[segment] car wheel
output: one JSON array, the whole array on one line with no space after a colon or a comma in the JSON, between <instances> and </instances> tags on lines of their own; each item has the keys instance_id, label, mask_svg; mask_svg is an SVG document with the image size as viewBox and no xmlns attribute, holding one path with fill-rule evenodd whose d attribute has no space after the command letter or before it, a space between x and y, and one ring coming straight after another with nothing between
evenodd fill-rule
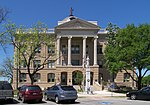
<instances>
[{"instance_id":1,"label":"car wheel","mask_svg":"<svg viewBox=\"0 0 150 105\"><path fill-rule=\"evenodd\" d=\"M58 104L59 103L59 99L57 95L55 98L55 102Z\"/></svg>"},{"instance_id":2,"label":"car wheel","mask_svg":"<svg viewBox=\"0 0 150 105\"><path fill-rule=\"evenodd\" d=\"M46 93L44 96L44 100L47 101L50 99L48 97Z\"/></svg>"},{"instance_id":3,"label":"car wheel","mask_svg":"<svg viewBox=\"0 0 150 105\"><path fill-rule=\"evenodd\" d=\"M75 103L75 100L71 100L71 103Z\"/></svg>"},{"instance_id":4,"label":"car wheel","mask_svg":"<svg viewBox=\"0 0 150 105\"><path fill-rule=\"evenodd\" d=\"M38 100L39 103L43 102L42 101L42 99Z\"/></svg>"},{"instance_id":5,"label":"car wheel","mask_svg":"<svg viewBox=\"0 0 150 105\"><path fill-rule=\"evenodd\" d=\"M134 100L138 97L134 94L132 94L130 98L132 100Z\"/></svg>"},{"instance_id":6,"label":"car wheel","mask_svg":"<svg viewBox=\"0 0 150 105\"><path fill-rule=\"evenodd\" d=\"M12 103L14 102L13 98L10 98L8 101Z\"/></svg>"}]
</instances>

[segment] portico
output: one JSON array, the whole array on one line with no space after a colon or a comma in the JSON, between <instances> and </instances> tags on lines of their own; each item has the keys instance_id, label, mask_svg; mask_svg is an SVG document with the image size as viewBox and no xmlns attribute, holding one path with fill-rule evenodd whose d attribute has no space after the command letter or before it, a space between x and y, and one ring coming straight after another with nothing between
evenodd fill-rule
<instances>
[{"instance_id":1,"label":"portico","mask_svg":"<svg viewBox=\"0 0 150 105\"><path fill-rule=\"evenodd\" d=\"M67 48L67 53L68 51L67 55L68 53L67 58L68 56L67 63L68 61L67 65L69 66L73 65L71 63L71 47L72 43L70 42L76 37L69 36L65 38L67 38L67 44L66 42ZM77 37L81 39L82 39L82 49L83 47L82 52L82 56L83 62L82 60L82 65L84 65L84 62L86 61L84 61L87 55L86 52L86 44L87 46L86 42L87 38L89 38L86 36L80 36L82 37ZM93 65L97 65L97 38L99 37L95 36L95 37L88 37L91 38L94 39L90 41L93 41L94 46L93 50L94 52L94 56L93 63L94 61ZM57 57L58 55L57 59L58 57L57 61L57 65L61 65L60 62L61 59L60 54L61 50L60 49L60 45L61 47L60 42L61 38L64 38L60 36L57 36L57 45L56 43L57 47Z\"/></svg>"},{"instance_id":2,"label":"portico","mask_svg":"<svg viewBox=\"0 0 150 105\"><path fill-rule=\"evenodd\" d=\"M97 34L100 29L100 28L95 21L89 21L91 22L85 21L76 17L72 15L63 20L58 22L58 26L55 27L55 30L57 38L57 44L56 42L57 48L57 65L61 65L60 63L61 57L59 56L61 56L59 52L61 52L60 46L61 48L60 41L64 39L61 38L67 38L67 44L66 42L67 52L67 65L69 66L73 65L71 63L72 59L71 55L72 55L71 53L73 49L72 46L72 41L75 39L73 38L78 38L82 39L82 46L80 43L79 47L82 52L82 63L79 64L84 65L85 59L87 55L86 53L87 45L87 39L89 38L93 39L90 41L94 44L91 45L94 45L92 49L89 49L94 51L93 62L94 62L93 65L97 65L97 38L98 38ZM76 44L78 44L77 42ZM81 52L80 53L81 55Z\"/></svg>"}]
</instances>

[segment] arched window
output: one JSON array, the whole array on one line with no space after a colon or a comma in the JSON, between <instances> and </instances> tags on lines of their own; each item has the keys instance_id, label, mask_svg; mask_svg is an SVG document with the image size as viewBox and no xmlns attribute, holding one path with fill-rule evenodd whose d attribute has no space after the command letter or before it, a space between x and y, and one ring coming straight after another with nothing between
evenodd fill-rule
<instances>
[{"instance_id":1,"label":"arched window","mask_svg":"<svg viewBox=\"0 0 150 105\"><path fill-rule=\"evenodd\" d=\"M21 73L20 76L19 81L22 82L26 82L26 73Z\"/></svg>"},{"instance_id":2,"label":"arched window","mask_svg":"<svg viewBox=\"0 0 150 105\"><path fill-rule=\"evenodd\" d=\"M129 82L130 80L130 73L124 73L124 81L122 82Z\"/></svg>"},{"instance_id":3,"label":"arched window","mask_svg":"<svg viewBox=\"0 0 150 105\"><path fill-rule=\"evenodd\" d=\"M74 71L72 74L72 84L75 85L81 85L83 80L83 75L81 71Z\"/></svg>"},{"instance_id":4,"label":"arched window","mask_svg":"<svg viewBox=\"0 0 150 105\"><path fill-rule=\"evenodd\" d=\"M40 82L41 75L39 74L41 73L37 73L35 74L34 75L34 82Z\"/></svg>"},{"instance_id":5,"label":"arched window","mask_svg":"<svg viewBox=\"0 0 150 105\"><path fill-rule=\"evenodd\" d=\"M48 76L48 80L46 81L51 82L55 82L55 74L53 73L49 73Z\"/></svg>"}]
</instances>

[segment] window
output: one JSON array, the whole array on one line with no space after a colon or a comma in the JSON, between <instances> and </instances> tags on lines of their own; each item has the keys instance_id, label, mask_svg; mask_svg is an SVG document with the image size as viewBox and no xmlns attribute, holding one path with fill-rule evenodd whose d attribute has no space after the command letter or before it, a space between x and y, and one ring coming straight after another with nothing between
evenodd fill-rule
<instances>
[{"instance_id":1,"label":"window","mask_svg":"<svg viewBox=\"0 0 150 105\"><path fill-rule=\"evenodd\" d=\"M34 82L40 82L41 75L39 74L41 73L37 73L35 74L34 75Z\"/></svg>"},{"instance_id":2,"label":"window","mask_svg":"<svg viewBox=\"0 0 150 105\"><path fill-rule=\"evenodd\" d=\"M103 54L102 49L103 46L102 45L98 45L97 48L97 54Z\"/></svg>"},{"instance_id":3,"label":"window","mask_svg":"<svg viewBox=\"0 0 150 105\"><path fill-rule=\"evenodd\" d=\"M77 66L79 65L79 60L72 60L71 63L72 65Z\"/></svg>"},{"instance_id":4,"label":"window","mask_svg":"<svg viewBox=\"0 0 150 105\"><path fill-rule=\"evenodd\" d=\"M53 73L49 73L48 76L48 82L55 82L55 74Z\"/></svg>"},{"instance_id":5,"label":"window","mask_svg":"<svg viewBox=\"0 0 150 105\"><path fill-rule=\"evenodd\" d=\"M75 91L75 88L72 86L61 86L61 89L65 91Z\"/></svg>"},{"instance_id":6,"label":"window","mask_svg":"<svg viewBox=\"0 0 150 105\"><path fill-rule=\"evenodd\" d=\"M55 52L55 46L54 45L50 45L49 47L48 45L48 53L50 54L54 54Z\"/></svg>"},{"instance_id":7,"label":"window","mask_svg":"<svg viewBox=\"0 0 150 105\"><path fill-rule=\"evenodd\" d=\"M53 90L59 90L59 89L56 85L55 87L54 85Z\"/></svg>"},{"instance_id":8,"label":"window","mask_svg":"<svg viewBox=\"0 0 150 105\"><path fill-rule=\"evenodd\" d=\"M62 45L62 54L66 54L67 50L67 49L66 45Z\"/></svg>"},{"instance_id":9,"label":"window","mask_svg":"<svg viewBox=\"0 0 150 105\"><path fill-rule=\"evenodd\" d=\"M41 53L41 47L42 46L38 47L35 51L37 53Z\"/></svg>"},{"instance_id":10,"label":"window","mask_svg":"<svg viewBox=\"0 0 150 105\"><path fill-rule=\"evenodd\" d=\"M130 74L128 73L124 73L124 82L129 82L130 80Z\"/></svg>"},{"instance_id":11,"label":"window","mask_svg":"<svg viewBox=\"0 0 150 105\"><path fill-rule=\"evenodd\" d=\"M41 91L41 88L38 86L28 86L28 88L27 86L28 90L33 91Z\"/></svg>"},{"instance_id":12,"label":"window","mask_svg":"<svg viewBox=\"0 0 150 105\"><path fill-rule=\"evenodd\" d=\"M86 54L88 54L88 49L89 49L87 44L86 47Z\"/></svg>"},{"instance_id":13,"label":"window","mask_svg":"<svg viewBox=\"0 0 150 105\"><path fill-rule=\"evenodd\" d=\"M79 54L80 52L80 46L78 45L72 45L71 48L71 53L74 54Z\"/></svg>"},{"instance_id":14,"label":"window","mask_svg":"<svg viewBox=\"0 0 150 105\"><path fill-rule=\"evenodd\" d=\"M41 64L40 66L41 61L39 60L34 60L33 63L33 67L36 68L40 68Z\"/></svg>"},{"instance_id":15,"label":"window","mask_svg":"<svg viewBox=\"0 0 150 105\"><path fill-rule=\"evenodd\" d=\"M21 73L20 76L20 82L26 82L26 73Z\"/></svg>"},{"instance_id":16,"label":"window","mask_svg":"<svg viewBox=\"0 0 150 105\"><path fill-rule=\"evenodd\" d=\"M62 65L65 66L66 66L66 64L65 60L62 60Z\"/></svg>"},{"instance_id":17,"label":"window","mask_svg":"<svg viewBox=\"0 0 150 105\"><path fill-rule=\"evenodd\" d=\"M100 60L98 60L99 69L100 68L104 67L103 66L103 62Z\"/></svg>"},{"instance_id":18,"label":"window","mask_svg":"<svg viewBox=\"0 0 150 105\"><path fill-rule=\"evenodd\" d=\"M145 87L141 89L143 93L145 93L149 94L150 92L150 87Z\"/></svg>"},{"instance_id":19,"label":"window","mask_svg":"<svg viewBox=\"0 0 150 105\"><path fill-rule=\"evenodd\" d=\"M27 66L25 60L22 60L21 65L22 68L26 68Z\"/></svg>"},{"instance_id":20,"label":"window","mask_svg":"<svg viewBox=\"0 0 150 105\"><path fill-rule=\"evenodd\" d=\"M55 61L53 60L48 60L48 68L54 68L55 66Z\"/></svg>"}]
</instances>

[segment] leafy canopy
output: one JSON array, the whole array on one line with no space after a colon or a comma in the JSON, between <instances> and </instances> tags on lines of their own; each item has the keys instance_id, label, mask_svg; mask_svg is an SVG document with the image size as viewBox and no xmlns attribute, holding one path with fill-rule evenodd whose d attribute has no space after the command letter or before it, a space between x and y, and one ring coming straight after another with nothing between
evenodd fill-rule
<instances>
[{"instance_id":1,"label":"leafy canopy","mask_svg":"<svg viewBox=\"0 0 150 105\"><path fill-rule=\"evenodd\" d=\"M33 25L33 27L29 29L25 27L21 26L19 28L14 24L8 24L6 27L9 36L11 41L14 46L15 50L15 55L14 59L15 61L15 65L14 69L19 69L22 64L26 66L27 74L29 74L29 76L31 80L31 84L33 84L34 80L34 76L38 71L43 69L44 67L48 62L47 61L51 58L49 57L55 56L51 53L49 53L46 55L43 53L42 52L41 48L51 46L55 44L54 42L55 36L47 33L47 29L48 29L46 25L40 22L36 23L38 24ZM41 59L40 63L36 63L37 60ZM34 67L33 65L34 62ZM19 65L19 68L18 67ZM20 72L21 74L21 71Z\"/></svg>"},{"instance_id":2,"label":"leafy canopy","mask_svg":"<svg viewBox=\"0 0 150 105\"><path fill-rule=\"evenodd\" d=\"M141 80L146 73L150 70L150 25L148 24L142 24L136 27L135 25L131 24L132 25L127 25L127 27L123 29L119 29L111 24L108 27L109 32L108 42L107 46L105 50L105 54L106 64L110 71L114 73L114 72L116 73L119 71L125 70L127 73L129 69L130 70L135 73L138 78L138 80L134 80L136 79L130 75L132 79L141 84ZM135 72L135 69L139 70L137 71L139 72ZM143 70L143 69L146 69L145 73ZM143 75L142 74L142 70L144 72Z\"/></svg>"}]
</instances>

